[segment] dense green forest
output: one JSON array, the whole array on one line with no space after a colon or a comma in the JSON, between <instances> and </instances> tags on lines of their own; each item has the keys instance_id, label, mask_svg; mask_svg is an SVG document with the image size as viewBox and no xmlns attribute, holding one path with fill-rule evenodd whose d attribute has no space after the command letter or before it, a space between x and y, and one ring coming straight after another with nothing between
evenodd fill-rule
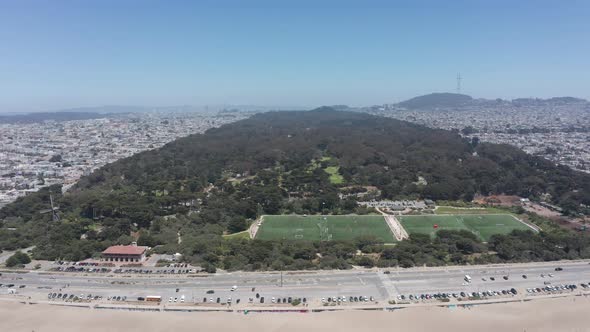
<instances>
[{"instance_id":1,"label":"dense green forest","mask_svg":"<svg viewBox=\"0 0 590 332\"><path fill-rule=\"evenodd\" d=\"M0 210L0 249L14 249L36 244L34 258L76 260L92 256L113 243L129 243L139 235L139 243L155 247L158 252L182 252L187 260L213 267L249 269L347 267L352 263L402 265L460 262L472 262L474 252L480 260L543 259L587 255L585 241L578 252L551 248L523 257L525 250L513 257L499 253L492 256L485 254L488 250L495 250L526 236L519 233L483 244L465 234L440 235L434 240L415 237L392 248L384 247L373 239L359 239L354 243L315 243L271 242L223 239L222 234L244 230L258 215L287 213L328 214L366 213L353 198L341 199L338 194L359 186L375 186L380 190L380 198L428 198L436 200L471 200L475 194L506 193L537 199L546 197L570 214L587 213L590 202L590 176L527 154L511 146L490 144L464 139L457 133L429 128L402 121L358 113L323 108L307 112L271 112L256 115L248 119L176 140L159 149L143 152L107 165L80 180L77 185L63 195L58 185L21 198ZM49 192L59 206L60 222L52 222L51 213L39 213L49 209ZM545 241L546 234L527 234L528 238ZM457 242L469 242L472 249L457 249ZM357 248L376 256L356 256ZM559 241L569 241L569 234L562 234ZM182 245L177 244L177 232L182 234Z\"/></svg>"}]
</instances>

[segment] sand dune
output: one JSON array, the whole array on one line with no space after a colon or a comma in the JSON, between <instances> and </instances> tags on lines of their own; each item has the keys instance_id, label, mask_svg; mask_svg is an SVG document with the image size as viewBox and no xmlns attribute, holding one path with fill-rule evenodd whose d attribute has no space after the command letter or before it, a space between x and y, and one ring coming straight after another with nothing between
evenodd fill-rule
<instances>
[{"instance_id":1,"label":"sand dune","mask_svg":"<svg viewBox=\"0 0 590 332\"><path fill-rule=\"evenodd\" d=\"M409 308L392 312L374 311L350 311L301 314L291 313L252 313L247 315L236 313L198 313L136 312L62 307L38 304L34 305L0 302L0 331L34 331L38 332L53 331L245 331L279 331L283 332L327 330L340 332L347 331L402 331L406 332L419 331L495 331L590 331L590 297L571 297L555 299L541 299L524 303L491 304L474 307L470 309L457 308L453 309L434 307Z\"/></svg>"}]
</instances>

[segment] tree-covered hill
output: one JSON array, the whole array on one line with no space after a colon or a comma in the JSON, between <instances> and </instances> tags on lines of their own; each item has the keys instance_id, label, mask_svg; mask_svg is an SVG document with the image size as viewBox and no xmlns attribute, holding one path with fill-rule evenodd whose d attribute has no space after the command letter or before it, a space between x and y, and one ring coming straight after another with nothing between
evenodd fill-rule
<instances>
[{"instance_id":1,"label":"tree-covered hill","mask_svg":"<svg viewBox=\"0 0 590 332\"><path fill-rule=\"evenodd\" d=\"M545 193L568 212L582 211L590 202L590 176L557 166L546 160L529 155L513 147L469 141L452 132L428 128L402 121L359 113L335 111L329 107L306 112L273 112L258 114L248 119L176 140L159 149L143 152L107 165L80 180L74 188L62 196L59 188L51 187L62 221L51 222L51 215L38 212L49 208L48 188L19 200L0 209L0 250L37 244L36 257L53 258L69 255L76 258L86 257L110 244L130 242L130 232L139 232L141 242L149 245L162 244L165 250L177 250L193 256L206 255L195 239L202 242L219 241L222 232L234 232L246 229L250 220L261 214L298 213L341 213L362 212L353 199L340 199L338 195L345 186L376 186L382 198L428 198L438 200L471 200L474 194L507 193L536 199ZM186 234L179 249L176 235L179 230Z\"/></svg>"},{"instance_id":2,"label":"tree-covered hill","mask_svg":"<svg viewBox=\"0 0 590 332\"><path fill-rule=\"evenodd\" d=\"M464 106L469 103L473 101L472 97L463 94L451 93L432 93L426 95L415 97L405 101L399 103L398 106L404 107L410 109L432 109L440 107L446 108L451 107L457 107Z\"/></svg>"}]
</instances>

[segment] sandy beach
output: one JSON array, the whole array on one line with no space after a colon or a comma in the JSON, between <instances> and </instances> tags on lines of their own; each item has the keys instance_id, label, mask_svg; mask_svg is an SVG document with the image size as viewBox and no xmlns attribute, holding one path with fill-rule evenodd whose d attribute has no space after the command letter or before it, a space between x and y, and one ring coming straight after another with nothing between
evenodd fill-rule
<instances>
[{"instance_id":1,"label":"sandy beach","mask_svg":"<svg viewBox=\"0 0 590 332\"><path fill-rule=\"evenodd\" d=\"M527 302L481 305L469 309L432 307L408 308L391 312L377 311L350 311L311 313L252 313L248 314L215 312L211 313L141 312L71 308L41 304L28 304L0 302L0 331L33 331L38 332L63 331L256 331L260 332L271 331L289 332L294 331L311 331L327 329L340 332L347 331L454 331L458 332L485 331L590 331L590 297L578 297L539 299Z\"/></svg>"}]
</instances>

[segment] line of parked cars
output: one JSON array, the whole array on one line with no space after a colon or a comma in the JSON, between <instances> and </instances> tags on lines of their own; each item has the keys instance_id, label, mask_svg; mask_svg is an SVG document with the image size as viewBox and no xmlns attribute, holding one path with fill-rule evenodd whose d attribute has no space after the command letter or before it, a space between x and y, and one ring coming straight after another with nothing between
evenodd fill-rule
<instances>
[{"instance_id":1,"label":"line of parked cars","mask_svg":"<svg viewBox=\"0 0 590 332\"><path fill-rule=\"evenodd\" d=\"M578 288L575 284L563 285L565 284L559 285L550 285L546 284L544 287L528 288L527 289L527 293L531 294L538 293L550 293L566 291L573 291ZM582 288L588 288L588 285L584 284L580 284Z\"/></svg>"},{"instance_id":2,"label":"line of parked cars","mask_svg":"<svg viewBox=\"0 0 590 332\"><path fill-rule=\"evenodd\" d=\"M190 265L186 263L175 263L167 264L165 268L157 269L126 268L121 268L111 269L104 266L114 266L108 264L93 262L79 262L55 261L53 264L61 265L51 269L52 271L67 272L78 272L101 273L108 273L113 272L119 274L123 273L138 274L183 274L203 272L205 270L190 268Z\"/></svg>"},{"instance_id":3,"label":"line of parked cars","mask_svg":"<svg viewBox=\"0 0 590 332\"><path fill-rule=\"evenodd\" d=\"M63 267L59 266L51 269L52 271L69 272L77 272L98 273L108 273L112 271L110 268L100 267L87 267L73 266Z\"/></svg>"},{"instance_id":4,"label":"line of parked cars","mask_svg":"<svg viewBox=\"0 0 590 332\"><path fill-rule=\"evenodd\" d=\"M179 303L184 303L185 301L185 297L183 294L180 298L176 297L170 297L168 301L170 303L175 302L173 303L181 302Z\"/></svg>"},{"instance_id":5,"label":"line of parked cars","mask_svg":"<svg viewBox=\"0 0 590 332\"><path fill-rule=\"evenodd\" d=\"M108 296L107 299L109 301L126 301L127 299L127 297L125 296L116 295L112 296Z\"/></svg>"},{"instance_id":6,"label":"line of parked cars","mask_svg":"<svg viewBox=\"0 0 590 332\"><path fill-rule=\"evenodd\" d=\"M292 304L296 300L304 304L308 302L307 298L303 297L304 298L296 297L280 297L276 298L271 296L270 303L277 304ZM214 297L203 297L202 303L212 303L225 304L225 303L229 304L234 303L238 304L242 301L239 298L234 300L231 296L224 300L220 297L212 298ZM254 303L257 299L259 303L264 304L265 302L265 297L260 295L258 292L255 297L248 297L248 303ZM172 299L174 298L170 297L169 302L176 302L177 298ZM212 293L207 292L211 295ZM182 296L181 301L182 303Z\"/></svg>"},{"instance_id":7,"label":"line of parked cars","mask_svg":"<svg viewBox=\"0 0 590 332\"><path fill-rule=\"evenodd\" d=\"M0 287L12 288L15 287L15 284L4 284L0 283ZM27 286L25 285L19 285L18 288L24 288Z\"/></svg>"},{"instance_id":8,"label":"line of parked cars","mask_svg":"<svg viewBox=\"0 0 590 332\"><path fill-rule=\"evenodd\" d=\"M120 268L113 270L113 272L119 274L123 273L134 274L183 274L194 273L201 272L194 269L160 269L156 270L150 269L127 269Z\"/></svg>"},{"instance_id":9,"label":"line of parked cars","mask_svg":"<svg viewBox=\"0 0 590 332\"><path fill-rule=\"evenodd\" d=\"M78 262L58 261L54 261L53 264L63 265L82 266L108 266L110 265L106 263L90 262Z\"/></svg>"},{"instance_id":10,"label":"line of parked cars","mask_svg":"<svg viewBox=\"0 0 590 332\"><path fill-rule=\"evenodd\" d=\"M208 298L206 297L203 298L203 303L220 303L218 304L225 303L230 304L234 302L231 297L228 297L225 301L218 297L214 300L213 298L206 299ZM238 304L239 304L241 300L238 298L239 299L235 299L235 303ZM253 298L249 298L249 303L254 303ZM260 303L264 303L263 297L262 298L262 302ZM181 302L183 302L183 300L181 297Z\"/></svg>"},{"instance_id":11,"label":"line of parked cars","mask_svg":"<svg viewBox=\"0 0 590 332\"><path fill-rule=\"evenodd\" d=\"M47 296L49 300L57 300L70 301L74 302L82 300L99 300L103 298L102 296L97 295L93 296L92 294L86 294L88 295L82 294L79 295L64 293L53 292L48 294Z\"/></svg>"},{"instance_id":12,"label":"line of parked cars","mask_svg":"<svg viewBox=\"0 0 590 332\"><path fill-rule=\"evenodd\" d=\"M291 304L295 298L296 299L299 300L300 303L307 303L307 299L305 298L297 298L289 297L279 298L271 297L271 303L276 303L278 304L283 303L283 304L287 303Z\"/></svg>"},{"instance_id":13,"label":"line of parked cars","mask_svg":"<svg viewBox=\"0 0 590 332\"><path fill-rule=\"evenodd\" d=\"M348 298L345 296L339 296L337 297L331 297L323 298L322 297L321 302L325 304L328 303L336 303L357 302L365 302L374 301L374 297L373 296L369 297L365 296L349 296Z\"/></svg>"},{"instance_id":14,"label":"line of parked cars","mask_svg":"<svg viewBox=\"0 0 590 332\"><path fill-rule=\"evenodd\" d=\"M470 292L446 293L422 294L412 294L406 297L405 295L399 295L397 299L401 301L405 300L416 301L449 299L453 298L460 299L466 299L464 298L474 299L491 297L502 296L511 296L519 294L515 288L512 288L508 290L508 289L496 291L491 290L475 292Z\"/></svg>"}]
</instances>

